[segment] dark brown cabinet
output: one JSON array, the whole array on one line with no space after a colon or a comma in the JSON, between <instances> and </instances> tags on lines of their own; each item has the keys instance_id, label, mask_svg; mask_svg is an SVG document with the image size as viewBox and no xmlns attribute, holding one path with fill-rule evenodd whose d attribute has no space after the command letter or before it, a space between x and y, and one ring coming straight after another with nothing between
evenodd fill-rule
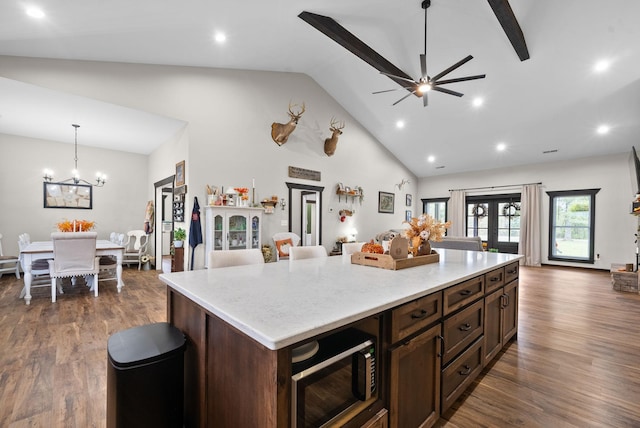
<instances>
[{"instance_id":1,"label":"dark brown cabinet","mask_svg":"<svg viewBox=\"0 0 640 428\"><path fill-rule=\"evenodd\" d=\"M174 248L174 254L172 255L171 264L171 271L174 272L180 272L184 271L184 247Z\"/></svg>"},{"instance_id":2,"label":"dark brown cabinet","mask_svg":"<svg viewBox=\"0 0 640 428\"><path fill-rule=\"evenodd\" d=\"M509 340L517 334L518 320L518 264L513 264L505 267L505 279L510 282L505 285L492 292L485 297L485 319L483 367L487 365L500 351L507 343Z\"/></svg>"},{"instance_id":3,"label":"dark brown cabinet","mask_svg":"<svg viewBox=\"0 0 640 428\"><path fill-rule=\"evenodd\" d=\"M447 366L442 372L442 413L446 412L449 408L472 383L482 370L483 354L482 349L483 343L483 339L479 337L470 347Z\"/></svg>"},{"instance_id":4,"label":"dark brown cabinet","mask_svg":"<svg viewBox=\"0 0 640 428\"><path fill-rule=\"evenodd\" d=\"M390 372L389 381L390 403L390 428L421 427L430 427L438 420L440 413L440 370L441 366L440 351L441 324L436 325L401 344L390 351Z\"/></svg>"}]
</instances>

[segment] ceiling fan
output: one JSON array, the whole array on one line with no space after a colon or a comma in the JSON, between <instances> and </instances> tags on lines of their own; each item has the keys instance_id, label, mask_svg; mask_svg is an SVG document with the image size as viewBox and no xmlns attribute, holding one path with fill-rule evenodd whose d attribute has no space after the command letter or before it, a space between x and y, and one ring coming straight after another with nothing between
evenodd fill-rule
<instances>
[{"instance_id":1,"label":"ceiling fan","mask_svg":"<svg viewBox=\"0 0 640 428\"><path fill-rule=\"evenodd\" d=\"M425 22L424 53L420 55L421 76L417 81L400 76L389 76L389 73L381 71L382 74L404 81L406 83L401 87L411 92L392 104L395 105L412 95L422 96L424 107L428 106L428 100L427 93L431 90L444 93L462 98L463 93L440 87L441 85L485 78L485 74L450 79L440 80L443 77L461 66L472 59L474 57L469 55L431 78L427 73L426 51L427 41L427 10L431 4L431 0L423 0L421 5L425 12ZM376 94L398 90L399 88L394 89L372 92Z\"/></svg>"},{"instance_id":2,"label":"ceiling fan","mask_svg":"<svg viewBox=\"0 0 640 428\"><path fill-rule=\"evenodd\" d=\"M422 97L424 105L427 106L427 96L417 92L421 85L431 82L431 89L457 96L463 96L459 93L439 86L445 84L481 78L485 75L472 76L455 79L439 80L444 76L472 59L470 55L433 77L429 77L426 72L426 10L430 4L430 0L424 0L421 5L425 10L425 54L420 56L422 77L417 81L384 58L374 50L331 18L305 11L301 12L298 16L306 22L320 31L385 75L408 91L408 95L397 101L394 105L411 95ZM529 55L522 31L510 6L508 0L487 0L519 57L523 61L529 58Z\"/></svg>"}]
</instances>

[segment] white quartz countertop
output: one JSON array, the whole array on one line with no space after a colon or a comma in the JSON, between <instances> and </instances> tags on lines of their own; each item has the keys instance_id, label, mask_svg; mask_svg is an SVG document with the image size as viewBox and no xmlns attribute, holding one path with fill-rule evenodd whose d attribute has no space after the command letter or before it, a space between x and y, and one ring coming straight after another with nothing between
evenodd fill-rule
<instances>
[{"instance_id":1,"label":"white quartz countertop","mask_svg":"<svg viewBox=\"0 0 640 428\"><path fill-rule=\"evenodd\" d=\"M160 279L173 289L270 349L277 350L416 299L522 258L518 255L484 252L439 249L440 262L395 271L352 264L350 258L338 256L319 259L309 259L215 269L160 274Z\"/></svg>"}]
</instances>

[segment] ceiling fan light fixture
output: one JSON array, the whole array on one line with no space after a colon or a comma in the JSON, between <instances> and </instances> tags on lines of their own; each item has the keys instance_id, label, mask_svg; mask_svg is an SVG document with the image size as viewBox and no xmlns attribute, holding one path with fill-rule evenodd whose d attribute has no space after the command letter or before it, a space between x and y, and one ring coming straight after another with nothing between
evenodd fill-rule
<instances>
[{"instance_id":1,"label":"ceiling fan light fixture","mask_svg":"<svg viewBox=\"0 0 640 428\"><path fill-rule=\"evenodd\" d=\"M423 83L420 83L417 89L418 93L423 94L431 90L432 88L431 84L425 82L421 82Z\"/></svg>"}]
</instances>

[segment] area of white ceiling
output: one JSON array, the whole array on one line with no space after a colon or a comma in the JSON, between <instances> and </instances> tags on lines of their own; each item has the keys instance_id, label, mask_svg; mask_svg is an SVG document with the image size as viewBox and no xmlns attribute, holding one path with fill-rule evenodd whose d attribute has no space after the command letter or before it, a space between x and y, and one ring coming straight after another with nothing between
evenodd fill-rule
<instances>
[{"instance_id":1,"label":"area of white ceiling","mask_svg":"<svg viewBox=\"0 0 640 428\"><path fill-rule=\"evenodd\" d=\"M79 124L78 135L79 144L137 153L148 154L177 133L186 123L182 121L70 94L0 77L0 132L2 133L67 143L74 143L75 131L72 124Z\"/></svg>"},{"instance_id":2,"label":"area of white ceiling","mask_svg":"<svg viewBox=\"0 0 640 428\"><path fill-rule=\"evenodd\" d=\"M428 108L422 107L421 100L413 96L392 107L403 91L372 95L373 91L394 88L396 84L296 16L304 10L331 17L409 75L419 78L419 58L424 42L424 16L420 1L330 0L229 1L167 0L160 4L151 0L95 2L61 0L33 1L45 11L46 17L37 21L24 14L25 2L13 0L0 3L0 55L5 55L298 72L307 73L340 103L344 108L419 177L623 152L628 152L640 134L640 56L640 28L635 21L640 14L640 3L632 0L569 0L557 1L511 0L511 5L523 31L532 58L521 63L486 1L431 0L427 54L430 70L440 71L471 53L475 58L451 74L451 78L486 72L486 79L453 84L448 87L466 94L461 98L439 93L431 94ZM12 111L0 101L0 132L20 133L9 121ZM598 73L592 68L602 58L611 62L608 71ZM212 40L218 30L227 34L226 42L220 46ZM596 134L595 128L605 123L611 127L607 135ZM485 102L479 109L472 106L473 98L482 96ZM397 120L405 121L402 130L395 127ZM499 143L505 144L505 151L495 151ZM140 147L135 151L148 152L150 147ZM55 126L69 127L66 122Z\"/></svg>"}]
</instances>

